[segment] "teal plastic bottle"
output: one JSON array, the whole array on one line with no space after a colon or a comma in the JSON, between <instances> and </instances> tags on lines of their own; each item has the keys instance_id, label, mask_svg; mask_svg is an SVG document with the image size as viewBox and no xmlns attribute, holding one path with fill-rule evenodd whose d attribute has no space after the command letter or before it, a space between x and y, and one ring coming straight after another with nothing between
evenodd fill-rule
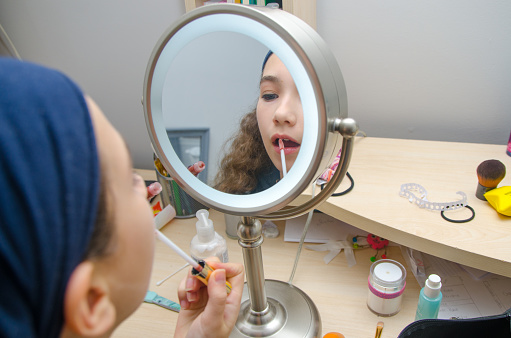
<instances>
[{"instance_id":1,"label":"teal plastic bottle","mask_svg":"<svg viewBox=\"0 0 511 338\"><path fill-rule=\"evenodd\" d=\"M415 320L426 319L437 319L442 298L442 294L440 290L442 285L441 282L441 278L435 274L431 274L426 281L425 287L421 289L420 294Z\"/></svg>"}]
</instances>

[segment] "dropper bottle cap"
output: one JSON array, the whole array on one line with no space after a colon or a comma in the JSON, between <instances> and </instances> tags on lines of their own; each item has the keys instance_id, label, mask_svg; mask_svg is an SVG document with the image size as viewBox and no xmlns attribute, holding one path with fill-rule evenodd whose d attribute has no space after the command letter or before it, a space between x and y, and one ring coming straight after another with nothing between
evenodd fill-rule
<instances>
[{"instance_id":1,"label":"dropper bottle cap","mask_svg":"<svg viewBox=\"0 0 511 338\"><path fill-rule=\"evenodd\" d=\"M214 229L212 220L209 219L209 213L206 209L201 209L196 212L196 216L198 220L196 223L197 234L199 242L207 243L213 240L215 235L215 231Z\"/></svg>"},{"instance_id":2,"label":"dropper bottle cap","mask_svg":"<svg viewBox=\"0 0 511 338\"><path fill-rule=\"evenodd\" d=\"M442 286L441 279L439 276L435 274L431 274L426 281L424 291L424 295L428 297L429 298L436 298L439 296L441 287Z\"/></svg>"}]
</instances>

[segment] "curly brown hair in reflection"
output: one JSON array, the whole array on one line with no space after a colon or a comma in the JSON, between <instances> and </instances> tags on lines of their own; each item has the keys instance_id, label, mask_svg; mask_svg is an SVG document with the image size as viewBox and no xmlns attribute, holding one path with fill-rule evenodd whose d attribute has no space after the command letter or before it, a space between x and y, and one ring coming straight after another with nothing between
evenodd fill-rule
<instances>
[{"instance_id":1,"label":"curly brown hair in reflection","mask_svg":"<svg viewBox=\"0 0 511 338\"><path fill-rule=\"evenodd\" d=\"M259 130L257 120L256 111L255 109L243 117L240 122L240 127L238 131L228 142L232 140L232 142L227 153L220 163L220 168L215 180L215 188L226 193L241 194L246 194L253 190L257 185L257 178L260 173L268 169L272 163L265 149Z\"/></svg>"}]
</instances>

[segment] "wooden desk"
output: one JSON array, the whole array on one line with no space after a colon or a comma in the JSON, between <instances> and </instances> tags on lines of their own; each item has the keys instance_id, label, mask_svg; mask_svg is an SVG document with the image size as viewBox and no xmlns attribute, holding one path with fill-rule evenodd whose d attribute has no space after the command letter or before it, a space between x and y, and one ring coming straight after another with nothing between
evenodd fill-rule
<instances>
[{"instance_id":1,"label":"wooden desk","mask_svg":"<svg viewBox=\"0 0 511 338\"><path fill-rule=\"evenodd\" d=\"M370 256L374 255L374 251L369 249L355 251L357 264L349 269L343 252L326 265L322 259L326 253L303 249L293 284L310 296L319 310L322 321L322 334L333 331L342 332L347 338L374 337L377 322L381 320L386 324L381 337L396 337L403 328L414 319L420 288L413 275L408 271L406 288L404 292L401 311L396 316L385 318L379 317L368 310L366 303L368 290L367 281L371 261ZM173 335L178 314L155 305L144 303L133 315L118 328L112 337L169 337ZM292 268L298 244L283 242L284 222L277 222L281 235L275 239L265 239L262 249L266 279L273 279L288 281ZM149 289L169 299L177 301L177 288L186 271L182 271L160 286L155 283L183 265L183 260L157 240L155 260ZM175 219L162 229L165 234L186 250L195 232L195 219ZM243 263L242 253L237 240L227 239L230 261ZM225 234L225 226L223 214L212 210L211 217L219 234ZM398 247L391 247L387 254L389 258L397 260L406 266Z\"/></svg>"},{"instance_id":2,"label":"wooden desk","mask_svg":"<svg viewBox=\"0 0 511 338\"><path fill-rule=\"evenodd\" d=\"M492 145L376 138L357 138L351 163L348 170L354 179L356 187L348 194L341 197L332 197L317 208L330 215L371 233L387 238L397 243L443 258L511 278L511 218L499 214L485 201L479 200L475 195L477 183L476 167L484 160L497 159L506 165L508 174L499 186L511 186L511 158L505 153L506 145ZM467 223L458 224L445 221L440 217L440 212L422 209L399 196L400 186L405 183L418 183L428 191L428 200L434 202L448 202L461 199L457 191L465 192L468 197L468 204L476 211L475 219ZM455 219L466 219L472 214L464 207L462 210L447 212L448 217ZM337 191L343 191L349 183L346 178ZM301 195L297 202L310 198L310 193Z\"/></svg>"},{"instance_id":3,"label":"wooden desk","mask_svg":"<svg viewBox=\"0 0 511 338\"><path fill-rule=\"evenodd\" d=\"M489 205L475 197L477 182L476 167L486 159L499 159L511 170L511 158L505 154L505 145L495 145L372 138L358 138L355 143L355 148L349 171L355 181L355 190L344 196L331 198L317 209L362 229L395 242L437 256L505 276L511 277L511 218L500 215ZM414 318L420 286L409 272L401 311L394 317L380 319L366 308L367 278L370 265L369 257L373 254L370 250L356 251L357 265L349 269L342 253L326 266L323 261L323 253L303 250L294 283L312 298L320 312L323 326L322 334L332 331L342 332L346 337L373 337L378 320L386 322L382 337L395 337ZM450 223L442 219L439 212L420 209L398 195L402 183L419 183L428 190L428 200L435 202L447 202L459 199L458 190L467 193L469 205L474 208L476 215L473 221L461 224ZM168 336L173 335L177 314L151 304L143 304L136 313L117 330L113 337ZM284 243L282 234L279 238L265 241L262 248L266 278L288 281L297 247L296 243ZM180 258L158 242L150 289L169 299L176 300L177 285L184 275L183 271L158 288L154 283L184 264ZM162 230L186 250L195 232L193 220L174 220ZM228 239L230 261L243 262L241 251L236 241ZM222 214L212 212L217 231L224 234L225 227ZM387 256L406 265L398 248L391 248ZM463 219L471 216L467 209L448 213L451 218ZM296 203L310 198L310 191L299 196ZM500 184L511 185L511 173ZM337 190L342 191L349 185L346 179ZM280 222L279 228L283 234L283 226Z\"/></svg>"}]
</instances>

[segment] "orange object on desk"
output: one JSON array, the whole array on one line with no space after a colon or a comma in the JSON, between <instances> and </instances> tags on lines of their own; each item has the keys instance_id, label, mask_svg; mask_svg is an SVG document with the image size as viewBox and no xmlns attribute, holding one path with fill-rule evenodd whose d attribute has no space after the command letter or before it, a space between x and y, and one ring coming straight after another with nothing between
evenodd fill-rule
<instances>
[{"instance_id":1,"label":"orange object on desk","mask_svg":"<svg viewBox=\"0 0 511 338\"><path fill-rule=\"evenodd\" d=\"M322 337L325 338L345 338L345 336L344 335L337 332L330 332L326 334Z\"/></svg>"}]
</instances>

